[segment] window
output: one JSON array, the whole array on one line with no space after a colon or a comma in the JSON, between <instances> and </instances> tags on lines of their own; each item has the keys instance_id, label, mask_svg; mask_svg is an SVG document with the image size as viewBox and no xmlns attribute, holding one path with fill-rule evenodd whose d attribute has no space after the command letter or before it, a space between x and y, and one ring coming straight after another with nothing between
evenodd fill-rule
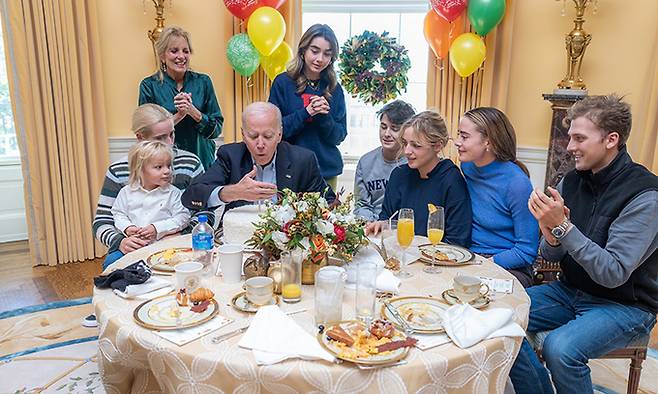
<instances>
[{"instance_id":1,"label":"window","mask_svg":"<svg viewBox=\"0 0 658 394\"><path fill-rule=\"evenodd\" d=\"M304 0L302 23L304 31L316 22L330 25L336 34L340 47L349 38L368 30L380 33L386 31L407 49L412 66L408 74L409 82L407 88L398 98L408 102L418 111L426 109L426 95L428 48L423 33L423 21L428 9L428 2L412 0L403 1L381 0L361 0L357 1L341 0ZM347 109L347 122L348 136L339 148L346 160L357 160L363 154L379 146L378 131L379 124L376 112L384 105L371 106L345 93Z\"/></svg>"},{"instance_id":2,"label":"window","mask_svg":"<svg viewBox=\"0 0 658 394\"><path fill-rule=\"evenodd\" d=\"M10 98L9 88L7 74L7 70L4 47L4 42L2 36L2 29L0 29L0 161L10 160L15 161L19 156L18 146L17 141Z\"/></svg>"}]
</instances>

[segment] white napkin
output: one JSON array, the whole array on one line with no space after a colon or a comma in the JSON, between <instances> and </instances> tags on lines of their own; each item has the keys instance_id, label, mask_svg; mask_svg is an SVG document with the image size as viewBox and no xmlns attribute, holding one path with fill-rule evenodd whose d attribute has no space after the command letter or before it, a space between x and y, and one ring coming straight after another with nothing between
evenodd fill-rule
<instances>
[{"instance_id":1,"label":"white napkin","mask_svg":"<svg viewBox=\"0 0 658 394\"><path fill-rule=\"evenodd\" d=\"M319 359L333 362L334 358L331 354L324 350L315 338L299 326L291 317L287 315L276 305L260 307L249 327L238 344L240 347L251 349L258 365L267 365L282 361L288 358Z\"/></svg>"},{"instance_id":2,"label":"white napkin","mask_svg":"<svg viewBox=\"0 0 658 394\"><path fill-rule=\"evenodd\" d=\"M524 337L526 332L516 323L512 319L514 313L511 309L495 308L485 311L480 311L467 304L459 304L451 307L445 312L443 323L446 332L452 341L458 346L462 348L467 348L485 339L505 336L516 337Z\"/></svg>"},{"instance_id":3,"label":"white napkin","mask_svg":"<svg viewBox=\"0 0 658 394\"><path fill-rule=\"evenodd\" d=\"M156 290L162 289L166 287L171 287L170 281L159 277L151 276L147 281L141 284L133 285L127 285L124 292L122 292L117 289L114 290L114 293L123 298L134 298Z\"/></svg>"},{"instance_id":4,"label":"white napkin","mask_svg":"<svg viewBox=\"0 0 658 394\"><path fill-rule=\"evenodd\" d=\"M418 341L414 346L423 351L443 344L448 343L452 340L444 333L436 334L422 334L414 333L412 338L416 338Z\"/></svg>"},{"instance_id":5,"label":"white napkin","mask_svg":"<svg viewBox=\"0 0 658 394\"><path fill-rule=\"evenodd\" d=\"M387 292L397 294L399 287L402 281L394 275L391 271L387 269L383 269L380 273L376 279L376 285L377 291L383 292Z\"/></svg>"}]
</instances>

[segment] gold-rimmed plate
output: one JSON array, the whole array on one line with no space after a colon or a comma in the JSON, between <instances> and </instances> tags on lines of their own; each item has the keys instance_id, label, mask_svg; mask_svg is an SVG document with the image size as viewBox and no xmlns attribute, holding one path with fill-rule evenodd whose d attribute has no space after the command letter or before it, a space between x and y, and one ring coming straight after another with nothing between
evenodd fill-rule
<instances>
[{"instance_id":1,"label":"gold-rimmed plate","mask_svg":"<svg viewBox=\"0 0 658 394\"><path fill-rule=\"evenodd\" d=\"M374 341L363 343L358 339L365 334L365 325L362 321L350 320L346 321L327 323L323 332L317 334L317 338L321 345L330 353L339 359L362 365L384 365L393 363L403 359L409 354L409 347L398 348L394 350L376 354L369 353L368 349L372 347L376 340L374 336L367 337ZM355 345L349 346L329 338L325 333L339 324L355 341ZM404 340L407 338L403 333L396 329L395 333L389 341Z\"/></svg>"},{"instance_id":2,"label":"gold-rimmed plate","mask_svg":"<svg viewBox=\"0 0 658 394\"><path fill-rule=\"evenodd\" d=\"M204 323L210 320L218 314L219 310L218 304L215 299L210 300L210 304L205 311L199 313L191 311L191 306L178 306L175 295L170 294L146 301L138 306L134 311L133 316L137 324L145 328L155 330L172 330L193 327Z\"/></svg>"},{"instance_id":3,"label":"gold-rimmed plate","mask_svg":"<svg viewBox=\"0 0 658 394\"><path fill-rule=\"evenodd\" d=\"M243 312L252 313L256 313L261 306L254 304L248 301L246 297L246 292L244 291L237 294L232 298L231 302L231 306L236 309ZM278 305L280 300L278 295L274 294L272 298L268 304L262 306L273 305Z\"/></svg>"},{"instance_id":4,"label":"gold-rimmed plate","mask_svg":"<svg viewBox=\"0 0 658 394\"><path fill-rule=\"evenodd\" d=\"M481 296L468 303L473 307L477 309L482 309L486 307L491 303L491 299L487 293L481 291ZM454 289L451 288L446 290L442 293L442 297L445 301L451 305L459 304L464 303L454 294Z\"/></svg>"},{"instance_id":5,"label":"gold-rimmed plate","mask_svg":"<svg viewBox=\"0 0 658 394\"><path fill-rule=\"evenodd\" d=\"M442 243L437 245L427 244L419 245L419 249L421 252L420 260L425 263L432 263L432 255L435 254L435 265L450 266L464 265L471 262L474 258L474 254L469 250L460 246L445 244Z\"/></svg>"},{"instance_id":6,"label":"gold-rimmed plate","mask_svg":"<svg viewBox=\"0 0 658 394\"><path fill-rule=\"evenodd\" d=\"M171 248L163 250L154 253L147 258L147 263L153 270L168 272L174 272L174 266L180 263L194 260L194 254L192 248Z\"/></svg>"},{"instance_id":7,"label":"gold-rimmed plate","mask_svg":"<svg viewBox=\"0 0 658 394\"><path fill-rule=\"evenodd\" d=\"M393 297L387 301L392 307L396 309L400 317L417 333L425 333L429 334L446 332L443 326L443 320L445 311L450 307L439 299L430 297L416 296ZM381 309L381 316L386 319L394 323L398 328L402 328L388 309L383 305Z\"/></svg>"}]
</instances>

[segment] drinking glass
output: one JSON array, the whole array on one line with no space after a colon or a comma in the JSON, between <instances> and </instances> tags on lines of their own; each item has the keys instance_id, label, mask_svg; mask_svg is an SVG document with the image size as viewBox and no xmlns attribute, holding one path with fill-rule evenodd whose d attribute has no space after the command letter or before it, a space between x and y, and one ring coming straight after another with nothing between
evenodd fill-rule
<instances>
[{"instance_id":1,"label":"drinking glass","mask_svg":"<svg viewBox=\"0 0 658 394\"><path fill-rule=\"evenodd\" d=\"M364 321L369 326L374 317L376 296L376 279L379 271L376 262L372 261L360 261L356 266L357 275L356 286L355 312L357 319Z\"/></svg>"},{"instance_id":2,"label":"drinking glass","mask_svg":"<svg viewBox=\"0 0 658 394\"><path fill-rule=\"evenodd\" d=\"M401 270L398 274L398 277L403 278L408 278L414 275L406 270L406 250L411 244L414 238L415 233L414 226L414 210L409 208L404 208L399 211L397 227L397 236L398 242L402 250Z\"/></svg>"},{"instance_id":3,"label":"drinking glass","mask_svg":"<svg viewBox=\"0 0 658 394\"><path fill-rule=\"evenodd\" d=\"M325 324L329 322L336 322L342 320L342 301L346 276L346 272L344 268L335 266L328 266L320 269L315 273L315 321L316 325Z\"/></svg>"},{"instance_id":4,"label":"drinking glass","mask_svg":"<svg viewBox=\"0 0 658 394\"><path fill-rule=\"evenodd\" d=\"M439 244L443 238L444 234L444 211L443 207L438 206L435 211L429 212L427 224L427 235L430 242L434 247ZM432 249L432 266L426 266L423 270L424 272L432 274L437 274L441 272L441 269L435 265L436 254L434 249Z\"/></svg>"},{"instance_id":5,"label":"drinking glass","mask_svg":"<svg viewBox=\"0 0 658 394\"><path fill-rule=\"evenodd\" d=\"M295 249L291 251L286 251L281 254L282 270L282 276L281 285L283 302L291 303L300 302L302 294L301 280L302 264L306 254L300 249Z\"/></svg>"}]
</instances>

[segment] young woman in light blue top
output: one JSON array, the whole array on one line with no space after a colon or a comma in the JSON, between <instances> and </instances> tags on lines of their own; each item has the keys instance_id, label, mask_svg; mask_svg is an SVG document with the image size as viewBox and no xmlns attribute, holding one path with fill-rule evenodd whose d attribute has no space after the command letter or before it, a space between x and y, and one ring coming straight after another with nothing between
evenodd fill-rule
<instances>
[{"instance_id":1,"label":"young woman in light blue top","mask_svg":"<svg viewBox=\"0 0 658 394\"><path fill-rule=\"evenodd\" d=\"M494 261L514 275L525 288L532 284L532 266L537 255L539 236L539 230L537 222L528 209L527 204L532 188L527 168L516 159L516 139L515 132L507 116L498 109L489 107L479 107L466 112L460 120L456 142L462 171L465 177L471 200L473 216L472 239L471 250L480 254L492 256Z\"/></svg>"}]
</instances>

